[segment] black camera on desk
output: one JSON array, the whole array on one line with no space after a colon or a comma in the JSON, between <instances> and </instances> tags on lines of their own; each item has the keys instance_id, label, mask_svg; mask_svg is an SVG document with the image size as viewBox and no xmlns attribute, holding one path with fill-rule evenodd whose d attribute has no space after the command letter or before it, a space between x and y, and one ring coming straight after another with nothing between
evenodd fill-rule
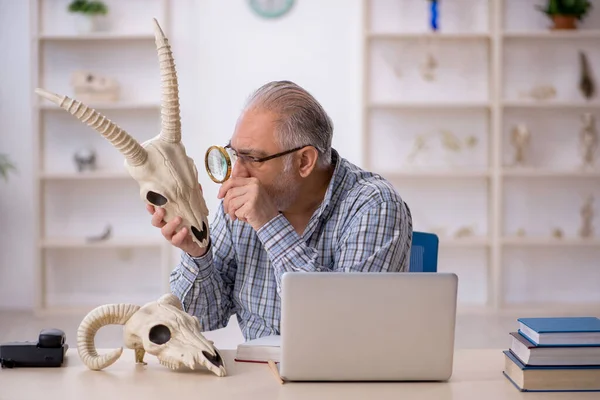
<instances>
[{"instance_id":1,"label":"black camera on desk","mask_svg":"<svg viewBox=\"0 0 600 400\"><path fill-rule=\"evenodd\" d=\"M66 337L64 332L58 329L46 329L41 331L37 342L12 342L0 344L0 367L5 368L32 367L58 367L62 366L68 346L65 342Z\"/></svg>"}]
</instances>

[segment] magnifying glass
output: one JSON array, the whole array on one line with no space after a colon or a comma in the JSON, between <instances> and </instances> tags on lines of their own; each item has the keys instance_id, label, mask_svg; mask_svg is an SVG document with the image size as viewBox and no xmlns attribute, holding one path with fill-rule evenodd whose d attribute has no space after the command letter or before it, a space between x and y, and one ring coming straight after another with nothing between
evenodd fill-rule
<instances>
[{"instance_id":1,"label":"magnifying glass","mask_svg":"<svg viewBox=\"0 0 600 400\"><path fill-rule=\"evenodd\" d=\"M231 176L232 166L231 158L225 148L216 145L208 148L205 155L205 168L210 178L216 183L223 183Z\"/></svg>"}]
</instances>

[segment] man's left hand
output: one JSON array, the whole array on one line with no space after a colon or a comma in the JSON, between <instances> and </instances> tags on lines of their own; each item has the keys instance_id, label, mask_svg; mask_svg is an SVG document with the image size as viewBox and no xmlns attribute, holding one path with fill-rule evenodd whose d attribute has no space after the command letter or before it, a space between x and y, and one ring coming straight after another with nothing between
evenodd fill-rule
<instances>
[{"instance_id":1,"label":"man's left hand","mask_svg":"<svg viewBox=\"0 0 600 400\"><path fill-rule=\"evenodd\" d=\"M232 177L223 184L220 189L217 197L223 200L224 211L234 220L238 219L248 223L257 231L265 224L279 214L279 213L269 196L256 178Z\"/></svg>"}]
</instances>

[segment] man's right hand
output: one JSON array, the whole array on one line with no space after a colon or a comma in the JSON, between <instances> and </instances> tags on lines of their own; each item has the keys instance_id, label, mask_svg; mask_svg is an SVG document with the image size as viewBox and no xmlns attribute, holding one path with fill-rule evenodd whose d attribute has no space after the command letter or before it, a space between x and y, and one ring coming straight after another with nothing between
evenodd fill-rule
<instances>
[{"instance_id":1,"label":"man's right hand","mask_svg":"<svg viewBox=\"0 0 600 400\"><path fill-rule=\"evenodd\" d=\"M147 204L146 208L151 215L152 215L151 224L156 227L161 228L162 235L174 246L184 251L193 257L198 257L203 256L206 252L208 248L201 248L198 244L193 241L189 231L185 226L179 230L178 229L182 221L180 217L176 217L167 224L164 220L165 212L163 208L157 207Z\"/></svg>"}]
</instances>

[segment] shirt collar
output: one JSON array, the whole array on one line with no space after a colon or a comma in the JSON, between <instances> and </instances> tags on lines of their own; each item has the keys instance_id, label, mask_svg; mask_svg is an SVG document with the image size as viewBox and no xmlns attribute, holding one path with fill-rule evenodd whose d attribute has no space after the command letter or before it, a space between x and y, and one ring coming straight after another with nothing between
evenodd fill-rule
<instances>
[{"instance_id":1,"label":"shirt collar","mask_svg":"<svg viewBox=\"0 0 600 400\"><path fill-rule=\"evenodd\" d=\"M334 170L323 200L319 208L316 213L316 216L322 219L326 219L328 217L344 190L344 186L343 184L346 173L346 169L342 166L343 160L335 149L331 148L331 163L335 165Z\"/></svg>"}]
</instances>

